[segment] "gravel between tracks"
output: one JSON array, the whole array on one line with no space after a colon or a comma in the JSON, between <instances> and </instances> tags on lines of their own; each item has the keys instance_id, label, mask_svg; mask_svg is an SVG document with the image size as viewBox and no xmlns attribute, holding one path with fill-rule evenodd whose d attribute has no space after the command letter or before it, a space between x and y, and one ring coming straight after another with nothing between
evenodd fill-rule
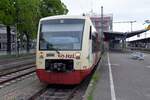
<instances>
[{"instance_id":1,"label":"gravel between tracks","mask_svg":"<svg viewBox=\"0 0 150 100\"><path fill-rule=\"evenodd\" d=\"M96 66L91 74L84 80L78 85L71 86L63 85L50 85L47 87L48 88L41 91L36 94L35 94L29 99L27 100L82 100L86 90L91 79L93 74L95 71L97 67L98 66Z\"/></svg>"},{"instance_id":2,"label":"gravel between tracks","mask_svg":"<svg viewBox=\"0 0 150 100\"><path fill-rule=\"evenodd\" d=\"M35 73L29 77L24 79L24 80L19 81L14 84L12 84L4 88L0 89L0 100L26 100L32 96L32 95L36 93L43 88L47 86L46 85L40 82L35 74Z\"/></svg>"}]
</instances>

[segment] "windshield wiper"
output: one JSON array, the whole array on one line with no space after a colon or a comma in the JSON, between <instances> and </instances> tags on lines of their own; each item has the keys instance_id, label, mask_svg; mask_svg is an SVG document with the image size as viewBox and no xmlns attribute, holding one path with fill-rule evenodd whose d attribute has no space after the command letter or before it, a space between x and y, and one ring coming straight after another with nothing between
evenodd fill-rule
<instances>
[{"instance_id":1,"label":"windshield wiper","mask_svg":"<svg viewBox=\"0 0 150 100\"><path fill-rule=\"evenodd\" d=\"M60 53L58 48L53 48L53 45L52 44L48 44L47 47L47 49L55 50L57 53L57 54L61 54Z\"/></svg>"},{"instance_id":2,"label":"windshield wiper","mask_svg":"<svg viewBox=\"0 0 150 100\"><path fill-rule=\"evenodd\" d=\"M59 49L57 48L51 48L51 49L56 51L58 55L59 53L60 55Z\"/></svg>"}]
</instances>

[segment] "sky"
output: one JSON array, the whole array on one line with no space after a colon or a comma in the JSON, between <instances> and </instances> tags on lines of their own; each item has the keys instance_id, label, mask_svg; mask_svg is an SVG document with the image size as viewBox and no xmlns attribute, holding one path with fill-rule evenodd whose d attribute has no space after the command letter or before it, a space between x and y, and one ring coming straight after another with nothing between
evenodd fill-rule
<instances>
[{"instance_id":1,"label":"sky","mask_svg":"<svg viewBox=\"0 0 150 100\"><path fill-rule=\"evenodd\" d=\"M133 30L143 29L145 26L143 24L145 20L150 19L150 0L61 0L67 7L69 10L69 15L82 15L83 13L87 13L93 10L93 12L100 14L101 12L101 6L103 6L104 10L104 14L113 14L113 18L114 22L127 21L136 21L136 23L133 23ZM113 26L114 26L113 29L115 31L125 31L123 32L131 31L131 24L129 23L114 23Z\"/></svg>"}]
</instances>

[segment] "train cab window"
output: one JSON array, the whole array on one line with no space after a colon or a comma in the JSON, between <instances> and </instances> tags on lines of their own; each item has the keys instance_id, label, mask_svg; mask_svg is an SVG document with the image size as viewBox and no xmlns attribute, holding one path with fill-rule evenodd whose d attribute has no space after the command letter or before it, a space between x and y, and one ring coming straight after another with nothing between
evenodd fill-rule
<instances>
[{"instance_id":1,"label":"train cab window","mask_svg":"<svg viewBox=\"0 0 150 100\"><path fill-rule=\"evenodd\" d=\"M96 41L96 37L92 35L92 53L96 52L97 50L96 43L97 45Z\"/></svg>"},{"instance_id":2,"label":"train cab window","mask_svg":"<svg viewBox=\"0 0 150 100\"><path fill-rule=\"evenodd\" d=\"M41 22L41 26L40 39L39 49L42 50L55 50L53 49L62 50L66 50L70 51L75 50L81 50L82 44L83 32L85 20L83 19L56 19L52 20L49 20Z\"/></svg>"}]
</instances>

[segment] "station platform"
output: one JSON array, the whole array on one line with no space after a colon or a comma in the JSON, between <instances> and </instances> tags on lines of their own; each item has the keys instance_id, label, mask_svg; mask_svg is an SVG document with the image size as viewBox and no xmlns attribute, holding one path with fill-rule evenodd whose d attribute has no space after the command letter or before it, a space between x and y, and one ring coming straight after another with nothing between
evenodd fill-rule
<instances>
[{"instance_id":1,"label":"station platform","mask_svg":"<svg viewBox=\"0 0 150 100\"><path fill-rule=\"evenodd\" d=\"M98 81L97 81L94 89L92 95L93 100L150 100L150 54L148 54L144 53L144 60L132 59L131 57L131 53L126 53L112 52L108 52L110 53L105 53L105 55L103 56L101 64L100 63L97 70L99 77Z\"/></svg>"}]
</instances>

